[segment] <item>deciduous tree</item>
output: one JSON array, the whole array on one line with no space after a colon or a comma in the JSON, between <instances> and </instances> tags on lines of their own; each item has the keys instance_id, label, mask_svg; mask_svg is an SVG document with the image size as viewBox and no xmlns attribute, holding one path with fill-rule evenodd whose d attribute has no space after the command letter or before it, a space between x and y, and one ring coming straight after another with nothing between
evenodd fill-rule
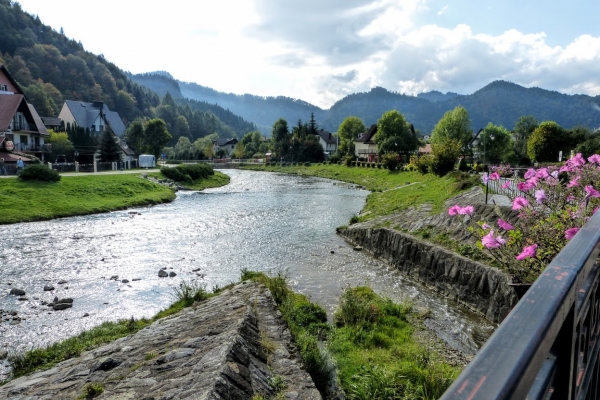
<instances>
[{"instance_id":1,"label":"deciduous tree","mask_svg":"<svg viewBox=\"0 0 600 400\"><path fill-rule=\"evenodd\" d=\"M418 149L419 141L415 134L411 130L410 126L401 113L396 110L390 110L382 115L377 124L377 132L372 140L377 144L380 154L391 152L402 154L411 153Z\"/></svg>"},{"instance_id":2,"label":"deciduous tree","mask_svg":"<svg viewBox=\"0 0 600 400\"><path fill-rule=\"evenodd\" d=\"M354 154L354 140L358 138L360 134L365 132L366 128L362 120L355 116L350 116L345 118L338 128L338 134L340 139L338 152L343 155L350 154Z\"/></svg>"}]
</instances>

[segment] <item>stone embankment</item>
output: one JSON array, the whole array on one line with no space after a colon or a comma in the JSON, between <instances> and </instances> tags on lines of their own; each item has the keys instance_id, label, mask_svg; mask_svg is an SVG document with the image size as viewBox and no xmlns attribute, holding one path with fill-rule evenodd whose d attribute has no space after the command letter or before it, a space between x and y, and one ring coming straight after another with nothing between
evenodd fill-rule
<instances>
[{"instance_id":1,"label":"stone embankment","mask_svg":"<svg viewBox=\"0 0 600 400\"><path fill-rule=\"evenodd\" d=\"M469 259L436 245L417 238L409 233L428 228L437 233L446 232L459 241L473 241L461 226L461 218L449 218L446 213L430 216L430 205L425 205L417 209L363 223L355 224L339 232L343 237L396 267L405 274L416 279L474 310L494 322L501 322L518 301L514 288L510 286L511 278L499 270ZM483 194L479 187L448 201L446 205L461 204L475 204L474 220L487 219L495 219L499 215L508 220L514 219L514 213L508 208L498 207L483 204Z\"/></svg>"},{"instance_id":2,"label":"stone embankment","mask_svg":"<svg viewBox=\"0 0 600 400\"><path fill-rule=\"evenodd\" d=\"M259 394L267 398L306 399L321 399L320 395L308 373L303 370L290 334L268 290L260 284L246 282L170 317L165 318L138 332L61 363L51 369L15 379L0 388L0 398L21 399L64 399L85 398L94 391L103 391L97 399L250 399Z\"/></svg>"}]
</instances>

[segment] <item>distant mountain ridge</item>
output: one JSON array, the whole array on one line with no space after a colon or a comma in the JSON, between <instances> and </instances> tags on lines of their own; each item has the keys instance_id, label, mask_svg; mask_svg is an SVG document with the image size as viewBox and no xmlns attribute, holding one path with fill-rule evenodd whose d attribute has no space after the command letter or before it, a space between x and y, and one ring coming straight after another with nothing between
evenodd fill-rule
<instances>
[{"instance_id":1,"label":"distant mountain ridge","mask_svg":"<svg viewBox=\"0 0 600 400\"><path fill-rule=\"evenodd\" d=\"M444 94L438 91L432 91L412 96L393 92L381 87L376 87L367 92L351 94L339 100L327 111L307 102L282 96L276 97L264 97L247 94L241 95L220 92L194 83L183 82L168 78L165 74L157 75L155 80L151 79L152 74L132 75L133 81L148 87L160 94L169 87L179 96L218 105L254 123L265 133L269 133L274 122L279 118L287 119L289 125L295 125L299 118L304 122L308 121L312 111L319 126L330 131L336 131L340 123L350 115L359 116L367 126L376 122L384 112L394 108L400 111L414 127L424 133L430 132L446 112L460 105L466 108L472 121L472 126L474 130L484 127L490 122L512 129L519 117L525 115L531 115L540 121L551 120L566 128L582 125L593 129L600 127L600 96L570 95L535 87L527 88L514 83L500 80L491 83L469 95L462 95L450 92Z\"/></svg>"}]
</instances>

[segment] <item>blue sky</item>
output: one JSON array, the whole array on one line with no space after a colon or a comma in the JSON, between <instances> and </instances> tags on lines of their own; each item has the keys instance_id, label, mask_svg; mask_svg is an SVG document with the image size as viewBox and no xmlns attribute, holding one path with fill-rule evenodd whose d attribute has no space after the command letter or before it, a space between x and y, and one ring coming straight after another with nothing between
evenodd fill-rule
<instances>
[{"instance_id":1,"label":"blue sky","mask_svg":"<svg viewBox=\"0 0 600 400\"><path fill-rule=\"evenodd\" d=\"M411 95L432 90L469 94L495 80L506 80L528 87L536 86L569 94L600 95L600 0L547 1L535 0L481 0L477 1L409 0L238 0L200 1L177 0L163 1L104 0L100 3L84 2L80 0L19 0L23 8L57 30L63 28L67 36L81 42L88 51L103 55L122 69L135 73L166 70L179 80L196 83L226 92L298 98L326 108L347 94L367 91L376 86Z\"/></svg>"}]
</instances>

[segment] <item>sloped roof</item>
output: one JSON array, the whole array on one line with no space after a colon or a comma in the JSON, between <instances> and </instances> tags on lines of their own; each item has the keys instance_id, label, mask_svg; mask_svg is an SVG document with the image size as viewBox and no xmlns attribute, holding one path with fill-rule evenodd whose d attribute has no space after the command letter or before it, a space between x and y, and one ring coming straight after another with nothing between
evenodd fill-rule
<instances>
[{"instance_id":1,"label":"sloped roof","mask_svg":"<svg viewBox=\"0 0 600 400\"><path fill-rule=\"evenodd\" d=\"M127 144L122 138L117 138L118 143L122 151L127 155L135 155L135 153Z\"/></svg>"},{"instance_id":2,"label":"sloped roof","mask_svg":"<svg viewBox=\"0 0 600 400\"><path fill-rule=\"evenodd\" d=\"M321 129L317 131L317 133L326 144L335 144L337 143L337 139L333 136L331 132L326 131L322 129Z\"/></svg>"},{"instance_id":3,"label":"sloped roof","mask_svg":"<svg viewBox=\"0 0 600 400\"><path fill-rule=\"evenodd\" d=\"M62 121L60 118L56 117L44 117L40 116L41 119L45 126L51 126L49 127L56 126L60 126Z\"/></svg>"},{"instance_id":4,"label":"sloped roof","mask_svg":"<svg viewBox=\"0 0 600 400\"><path fill-rule=\"evenodd\" d=\"M357 142L362 142L366 144L374 144L373 140L372 142L372 138L377 132L377 124L372 124L368 131L362 134L359 138L354 141Z\"/></svg>"},{"instance_id":5,"label":"sloped roof","mask_svg":"<svg viewBox=\"0 0 600 400\"><path fill-rule=\"evenodd\" d=\"M66 103L74 118L76 123L81 127L90 127L97 118L100 112L100 110L95 104L81 101L66 100L65 103ZM111 111L106 104L102 104L102 113L105 120L112 130L116 135L122 137L125 132L125 126L117 112Z\"/></svg>"},{"instance_id":6,"label":"sloped roof","mask_svg":"<svg viewBox=\"0 0 600 400\"><path fill-rule=\"evenodd\" d=\"M19 108L22 102L25 102L25 97L21 94L0 94L0 130L7 130L11 123L13 117Z\"/></svg>"},{"instance_id":7,"label":"sloped roof","mask_svg":"<svg viewBox=\"0 0 600 400\"><path fill-rule=\"evenodd\" d=\"M34 107L32 104L27 104L33 118L35 124L40 134L48 136L49 134L46 127L45 126Z\"/></svg>"},{"instance_id":8,"label":"sloped roof","mask_svg":"<svg viewBox=\"0 0 600 400\"><path fill-rule=\"evenodd\" d=\"M234 138L232 139L222 138L220 138L214 142L216 145L220 147L223 146L230 144L237 144L238 142L238 140Z\"/></svg>"},{"instance_id":9,"label":"sloped roof","mask_svg":"<svg viewBox=\"0 0 600 400\"><path fill-rule=\"evenodd\" d=\"M4 73L13 86L17 89L17 93L15 94L20 94L24 95L24 93L20 86L18 84L12 77L6 68L3 64L0 64L0 71Z\"/></svg>"}]
</instances>

